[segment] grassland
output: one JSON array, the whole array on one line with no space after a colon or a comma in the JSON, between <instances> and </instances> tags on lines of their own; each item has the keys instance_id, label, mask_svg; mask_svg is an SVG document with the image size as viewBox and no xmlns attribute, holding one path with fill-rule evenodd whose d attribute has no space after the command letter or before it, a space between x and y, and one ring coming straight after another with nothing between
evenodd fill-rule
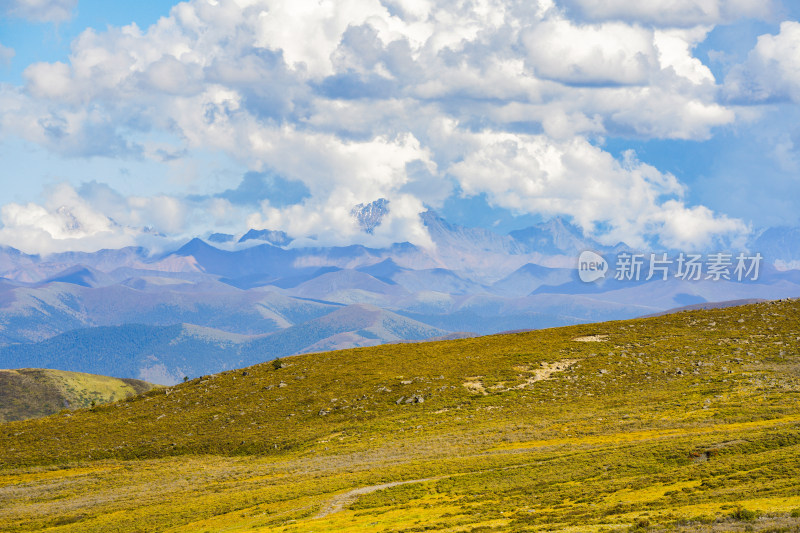
<instances>
[{"instance_id":1,"label":"grassland","mask_svg":"<svg viewBox=\"0 0 800 533\"><path fill-rule=\"evenodd\" d=\"M123 379L84 373L45 369L22 369L18 370L0 370L0 423L5 422L22 420L50 415L64 410L88 408L94 405L116 401L137 395L153 389L154 385L143 381L132 379Z\"/></svg>"},{"instance_id":2,"label":"grassland","mask_svg":"<svg viewBox=\"0 0 800 533\"><path fill-rule=\"evenodd\" d=\"M781 301L710 311L694 311L653 318L432 343L391 345L294 357L200 379L89 410L0 425L0 531L170 532L570 531L799 531L800 519L800 301Z\"/></svg>"}]
</instances>

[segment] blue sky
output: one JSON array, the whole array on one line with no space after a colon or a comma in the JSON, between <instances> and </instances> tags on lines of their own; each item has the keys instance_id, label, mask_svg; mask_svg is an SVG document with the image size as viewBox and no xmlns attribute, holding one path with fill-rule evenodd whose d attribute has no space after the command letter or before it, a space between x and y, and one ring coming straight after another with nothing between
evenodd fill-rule
<instances>
[{"instance_id":1,"label":"blue sky","mask_svg":"<svg viewBox=\"0 0 800 533\"><path fill-rule=\"evenodd\" d=\"M11 43L16 53L11 65L2 71L2 81L18 84L23 82L22 72L30 63L44 61L68 61L71 42L88 27L101 32L109 26L122 26L133 22L142 27L147 27L156 22L160 17L167 16L174 2L159 0L143 0L135 2L111 2L99 0L82 0L78 2L66 2L67 6L74 5L69 11L72 15L67 18L56 16L55 20L44 21L6 13L0 21L0 34L6 44Z\"/></svg>"},{"instance_id":2,"label":"blue sky","mask_svg":"<svg viewBox=\"0 0 800 533\"><path fill-rule=\"evenodd\" d=\"M251 227L284 230L302 244L365 244L377 247L401 241L430 245L418 214L431 207L453 222L509 231L555 216L565 216L601 242L680 248L706 248L744 241L761 227L800 224L796 198L800 198L800 6L787 0L653 0L640 5L618 0L451 0L435 2L424 0L218 0L114 2L91 0L0 0L0 243L37 253L173 241L218 231L239 234ZM351 215L352 206L387 197L390 212L371 235L363 232Z\"/></svg>"}]
</instances>

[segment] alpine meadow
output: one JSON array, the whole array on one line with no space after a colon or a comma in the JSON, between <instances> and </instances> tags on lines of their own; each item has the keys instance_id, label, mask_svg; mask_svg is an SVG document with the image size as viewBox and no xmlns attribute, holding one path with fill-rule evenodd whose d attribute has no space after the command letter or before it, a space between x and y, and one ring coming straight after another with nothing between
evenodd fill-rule
<instances>
[{"instance_id":1,"label":"alpine meadow","mask_svg":"<svg viewBox=\"0 0 800 533\"><path fill-rule=\"evenodd\" d=\"M0 527L5 531L539 531L795 531L800 523L800 351L800 302L793 300L671 314L659 317L429 343L397 344L289 357L239 370L210 375L110 404L1 426Z\"/></svg>"},{"instance_id":2,"label":"alpine meadow","mask_svg":"<svg viewBox=\"0 0 800 533\"><path fill-rule=\"evenodd\" d=\"M0 0L0 533L522 533L800 533L800 0L255 0Z\"/></svg>"}]
</instances>

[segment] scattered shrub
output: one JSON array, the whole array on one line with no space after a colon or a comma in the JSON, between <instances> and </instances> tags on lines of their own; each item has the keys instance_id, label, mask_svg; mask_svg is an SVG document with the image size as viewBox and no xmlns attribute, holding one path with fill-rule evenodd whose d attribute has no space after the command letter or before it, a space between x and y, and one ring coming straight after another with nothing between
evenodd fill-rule
<instances>
[{"instance_id":1,"label":"scattered shrub","mask_svg":"<svg viewBox=\"0 0 800 533\"><path fill-rule=\"evenodd\" d=\"M752 521L756 519L759 515L758 511L750 510L741 507L737 507L737 508L731 515L732 518L739 520L748 521Z\"/></svg>"}]
</instances>

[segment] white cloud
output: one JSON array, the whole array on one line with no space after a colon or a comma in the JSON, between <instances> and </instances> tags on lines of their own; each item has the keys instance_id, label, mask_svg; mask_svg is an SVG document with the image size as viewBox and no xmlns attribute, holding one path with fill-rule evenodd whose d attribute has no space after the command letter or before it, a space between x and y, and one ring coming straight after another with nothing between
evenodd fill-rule
<instances>
[{"instance_id":1,"label":"white cloud","mask_svg":"<svg viewBox=\"0 0 800 533\"><path fill-rule=\"evenodd\" d=\"M262 2L263 8L258 14L256 26L256 45L281 51L286 62L294 68L304 68L309 75L316 78L334 73L331 57L341 41L344 33L350 26L358 26L369 21L374 21L374 26L382 40L388 40L397 34L401 21L393 18L385 8L376 0L295 0L291 2L278 1ZM298 38L298 36L313 36L313 38Z\"/></svg>"},{"instance_id":2,"label":"white cloud","mask_svg":"<svg viewBox=\"0 0 800 533\"><path fill-rule=\"evenodd\" d=\"M52 99L60 98L66 95L70 90L72 81L70 75L70 71L69 66L61 62L53 63L37 63L33 64L26 69L25 75L29 83L29 89L34 97Z\"/></svg>"},{"instance_id":3,"label":"white cloud","mask_svg":"<svg viewBox=\"0 0 800 533\"><path fill-rule=\"evenodd\" d=\"M707 246L719 235L735 235L748 232L746 226L740 221L716 215L703 206L689 207L683 202L684 188L673 175L661 173L653 167L638 161L630 151L622 161L615 160L611 155L581 138L556 142L542 135L524 135L490 131L472 134L457 132L452 126L441 131L443 135L456 136L470 148L466 157L450 166L448 171L457 179L466 195L486 193L492 203L518 213L565 214L570 216L585 230L607 244L614 244L621 241L637 247L654 240L670 247Z\"/></svg>"},{"instance_id":4,"label":"white cloud","mask_svg":"<svg viewBox=\"0 0 800 533\"><path fill-rule=\"evenodd\" d=\"M644 84L648 80L650 72L657 67L658 61L651 31L642 28L621 23L577 26L567 20L548 20L534 27L525 33L523 39L527 49L529 62L538 76L567 83L584 84Z\"/></svg>"},{"instance_id":5,"label":"white cloud","mask_svg":"<svg viewBox=\"0 0 800 533\"><path fill-rule=\"evenodd\" d=\"M0 219L2 223L0 230L0 242L28 253L36 253L47 254L55 252L74 250L83 251L94 251L106 247L118 247L135 243L133 233L120 226L108 217L96 211L69 186L61 185L51 190L45 205L31 203L24 205L12 203L0 207Z\"/></svg>"},{"instance_id":6,"label":"white cloud","mask_svg":"<svg viewBox=\"0 0 800 533\"><path fill-rule=\"evenodd\" d=\"M304 243L303 236L313 235L317 242L340 244L359 242L376 246L406 241L425 246L431 244L418 215L426 209L420 199L402 192L411 179L406 166L417 162L433 173L436 169L429 152L421 147L419 141L411 135L402 135L392 139L380 137L364 142L344 142L332 135L309 135L294 131L284 131L279 135L253 137L253 150L268 160L277 162L271 167L281 175L301 177L311 192L311 198L302 203L281 208L271 206L266 201L261 214L255 214L247 220L251 227L281 230L298 237L298 244ZM383 197L390 201L390 211L388 216L372 235L363 234L351 214L352 206L373 201ZM279 153L292 155L282 158L276 157Z\"/></svg>"},{"instance_id":7,"label":"white cloud","mask_svg":"<svg viewBox=\"0 0 800 533\"><path fill-rule=\"evenodd\" d=\"M692 49L699 43L704 41L711 28L707 26L699 26L688 30L681 29L654 30L654 44L658 51L659 62L662 70L672 69L676 75L694 84L715 83L715 79L709 68L698 59L692 55Z\"/></svg>"},{"instance_id":8,"label":"white cloud","mask_svg":"<svg viewBox=\"0 0 800 533\"><path fill-rule=\"evenodd\" d=\"M24 204L10 203L0 207L0 243L16 248L26 253L47 254L72 250L91 252L104 248L116 248L133 245L159 246L178 238L201 233L206 229L208 212L221 214L218 221L223 229L227 219L237 218L230 207L227 213L220 213L220 200L212 199L194 203L164 195L146 197L138 196L125 197L107 185L89 181L77 189L65 183L48 188L45 192L45 202ZM244 219L239 212L236 226Z\"/></svg>"},{"instance_id":9,"label":"white cloud","mask_svg":"<svg viewBox=\"0 0 800 533\"><path fill-rule=\"evenodd\" d=\"M55 106L39 99L31 98L19 90L7 85L0 85L0 134L16 136L37 143L57 153L73 156L92 156L101 155L110 156L139 155L141 148L121 133L115 125L115 117L112 110L99 105L85 106Z\"/></svg>"},{"instance_id":10,"label":"white cloud","mask_svg":"<svg viewBox=\"0 0 800 533\"><path fill-rule=\"evenodd\" d=\"M596 108L602 109L607 116L606 125L610 130L625 131L647 138L702 139L711 138L711 128L731 124L737 119L734 111L706 98L684 95L657 87L645 87L597 92L590 96Z\"/></svg>"},{"instance_id":11,"label":"white cloud","mask_svg":"<svg viewBox=\"0 0 800 533\"><path fill-rule=\"evenodd\" d=\"M639 237L663 230L665 239L678 239L679 233L653 217L638 225L647 207L666 210L664 200L646 200L664 181L678 198L677 181L636 163L628 169L585 139L619 135L647 138L708 139L713 128L733 123L736 113L717 101L718 88L711 72L693 53L714 22L734 15L759 15L756 3L679 2L678 29L651 22L665 9L662 1L632 7L635 17L615 17L619 2L572 2L593 20L570 20L552 0L518 3L501 0L448 1L406 0L297 0L242 0L223 2L193 0L176 5L168 15L144 30L136 25L82 33L72 44L68 61L32 64L25 70L26 87L0 86L0 132L32 141L65 156L136 157L159 162L199 152L223 152L251 170L268 170L288 180L302 181L311 193L302 203L287 207L268 205L256 214L218 199L196 205L174 196L117 197L113 208L93 202L94 209L126 228L154 227L171 235L195 229L207 212L216 222L283 229L298 238L315 234L319 243L410 241L425 244L427 237L417 215L428 205L440 205L453 186L447 168L468 190L490 190L500 205L528 212L533 208L515 205L549 180L522 180L524 165L548 163L547 157L569 160L560 197L557 188L546 189L553 203L532 202L542 213L575 215L590 202L571 188L582 167L588 175L595 164L606 170L591 183L620 191L614 180L639 188L642 196L617 194L627 204L613 224L620 235ZM392 208L384 223L369 237L354 225L349 209L385 197ZM713 214L708 228L725 232L733 226ZM703 219L704 213L684 206L687 216ZM436 128L443 123L454 124L448 137ZM543 131L543 136L521 136L511 131ZM602 219L596 213L583 221L588 226Z\"/></svg>"},{"instance_id":12,"label":"white cloud","mask_svg":"<svg viewBox=\"0 0 800 533\"><path fill-rule=\"evenodd\" d=\"M648 23L661 27L690 27L698 25L723 23L742 17L769 18L774 14L776 7L774 0L650 0L639 2L632 2L628 0L561 0L561 4L583 16L591 20L616 20Z\"/></svg>"},{"instance_id":13,"label":"white cloud","mask_svg":"<svg viewBox=\"0 0 800 533\"><path fill-rule=\"evenodd\" d=\"M345 191L337 191L326 201L309 202L284 208L273 208L266 204L262 213L251 215L248 219L248 227L264 229L279 229L298 237L292 246L339 245L362 244L374 247L387 247L396 242L407 242L424 247L434 246L419 215L427 209L416 197L405 194L394 194L389 203L389 212L371 234L361 231L351 213L353 205L346 202L350 195Z\"/></svg>"},{"instance_id":14,"label":"white cloud","mask_svg":"<svg viewBox=\"0 0 800 533\"><path fill-rule=\"evenodd\" d=\"M795 103L800 103L800 23L793 21L786 21L781 24L780 31L777 35L766 34L759 37L756 46L749 54L745 62L733 68L725 80L726 91L731 98L740 101L756 103L778 100L789 100Z\"/></svg>"},{"instance_id":15,"label":"white cloud","mask_svg":"<svg viewBox=\"0 0 800 533\"><path fill-rule=\"evenodd\" d=\"M667 200L657 213L653 213L652 222L659 225L658 231L661 242L674 249L689 250L695 251L705 249L717 244L724 235L736 247L744 246L746 236L752 231L742 221L730 218L724 215L717 215L704 206L688 207L678 200Z\"/></svg>"},{"instance_id":16,"label":"white cloud","mask_svg":"<svg viewBox=\"0 0 800 533\"><path fill-rule=\"evenodd\" d=\"M78 3L78 0L0 0L0 10L8 16L23 18L37 22L63 22L71 19L74 10Z\"/></svg>"},{"instance_id":17,"label":"white cloud","mask_svg":"<svg viewBox=\"0 0 800 533\"><path fill-rule=\"evenodd\" d=\"M255 134L251 137L252 151L263 156L264 160L276 162L271 166L280 174L303 179L313 195L323 197L338 190L347 191L348 199L353 205L374 200L400 188L408 182L407 165L415 161L421 161L433 170L434 165L430 160L430 153L424 149L413 135L405 134L392 138L380 137L364 142L344 141L332 135L312 134L287 129L279 131Z\"/></svg>"}]
</instances>

